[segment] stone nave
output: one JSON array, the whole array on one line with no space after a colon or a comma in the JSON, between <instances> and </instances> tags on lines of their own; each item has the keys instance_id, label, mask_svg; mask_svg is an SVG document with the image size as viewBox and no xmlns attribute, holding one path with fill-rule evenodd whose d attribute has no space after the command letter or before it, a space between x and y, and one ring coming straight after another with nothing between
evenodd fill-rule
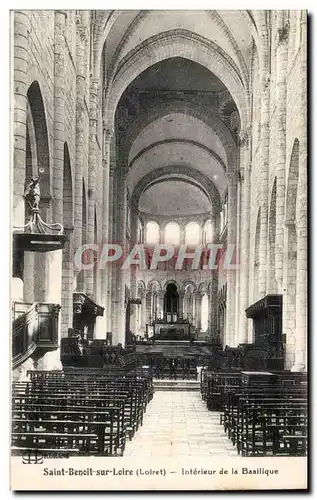
<instances>
[{"instance_id":1,"label":"stone nave","mask_svg":"<svg viewBox=\"0 0 317 500\"><path fill-rule=\"evenodd\" d=\"M13 12L12 37L13 178L12 355L13 372L12 411L12 450L16 453L36 449L52 457L55 453L99 455L155 453L158 448L172 454L212 453L255 455L306 455L307 432L306 372L307 360L307 12L289 10L184 11L30 10ZM152 430L166 428L155 437Z\"/></svg>"}]
</instances>

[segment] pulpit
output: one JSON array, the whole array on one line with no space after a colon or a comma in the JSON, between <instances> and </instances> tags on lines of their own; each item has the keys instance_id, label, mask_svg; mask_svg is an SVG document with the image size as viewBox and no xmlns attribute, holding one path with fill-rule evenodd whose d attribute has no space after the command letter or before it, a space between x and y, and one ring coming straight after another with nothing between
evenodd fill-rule
<instances>
[{"instance_id":1,"label":"pulpit","mask_svg":"<svg viewBox=\"0 0 317 500\"><path fill-rule=\"evenodd\" d=\"M92 340L93 338L94 330L97 316L103 316L104 308L99 305L92 300L89 296L84 293L80 292L75 292L73 295L73 328L87 333L87 339Z\"/></svg>"},{"instance_id":2,"label":"pulpit","mask_svg":"<svg viewBox=\"0 0 317 500\"><path fill-rule=\"evenodd\" d=\"M276 295L270 294L255 303L246 310L247 317L253 319L253 344L240 344L239 348L243 350L244 365L244 369L277 370L284 370L282 332L282 295Z\"/></svg>"}]
</instances>

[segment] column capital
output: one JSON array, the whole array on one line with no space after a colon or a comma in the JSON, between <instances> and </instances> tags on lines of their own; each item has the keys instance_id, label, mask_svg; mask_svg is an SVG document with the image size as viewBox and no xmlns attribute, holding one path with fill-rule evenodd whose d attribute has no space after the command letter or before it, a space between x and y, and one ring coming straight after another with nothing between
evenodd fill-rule
<instances>
[{"instance_id":1,"label":"column capital","mask_svg":"<svg viewBox=\"0 0 317 500\"><path fill-rule=\"evenodd\" d=\"M103 120L103 121L104 139L106 143L110 143L111 140L114 132L114 130L108 127L105 120Z\"/></svg>"},{"instance_id":2,"label":"column capital","mask_svg":"<svg viewBox=\"0 0 317 500\"><path fill-rule=\"evenodd\" d=\"M237 170L227 170L225 174L226 179L228 180L228 185L232 185L233 184L237 181L238 177L238 173Z\"/></svg>"},{"instance_id":3,"label":"column capital","mask_svg":"<svg viewBox=\"0 0 317 500\"><path fill-rule=\"evenodd\" d=\"M116 165L110 164L109 169L109 174L110 176L114 176L116 172L117 168L116 169Z\"/></svg>"},{"instance_id":4,"label":"column capital","mask_svg":"<svg viewBox=\"0 0 317 500\"><path fill-rule=\"evenodd\" d=\"M250 144L250 140L252 131L252 127L253 126L249 125L245 128L247 129L241 130L241 131L239 135L239 143L240 147L243 147L248 148Z\"/></svg>"},{"instance_id":5,"label":"column capital","mask_svg":"<svg viewBox=\"0 0 317 500\"><path fill-rule=\"evenodd\" d=\"M76 20L76 30L79 37L83 42L87 40L88 36L88 33L87 26L82 24L80 17L79 15Z\"/></svg>"},{"instance_id":6,"label":"column capital","mask_svg":"<svg viewBox=\"0 0 317 500\"><path fill-rule=\"evenodd\" d=\"M277 29L277 44L287 43L289 38L290 24L288 20L286 20L283 24L282 22L282 26Z\"/></svg>"},{"instance_id":7,"label":"column capital","mask_svg":"<svg viewBox=\"0 0 317 500\"><path fill-rule=\"evenodd\" d=\"M100 85L100 81L99 78L92 76L91 75L90 84L90 93L95 94L97 95L99 90Z\"/></svg>"},{"instance_id":8,"label":"column capital","mask_svg":"<svg viewBox=\"0 0 317 500\"><path fill-rule=\"evenodd\" d=\"M244 182L245 176L245 170L244 168L240 168L238 173L238 177L239 181Z\"/></svg>"},{"instance_id":9,"label":"column capital","mask_svg":"<svg viewBox=\"0 0 317 500\"><path fill-rule=\"evenodd\" d=\"M67 15L67 10L63 10L57 9L55 11L55 15L63 15L66 21Z\"/></svg>"},{"instance_id":10,"label":"column capital","mask_svg":"<svg viewBox=\"0 0 317 500\"><path fill-rule=\"evenodd\" d=\"M271 74L268 72L264 74L261 79L261 85L262 89L266 89L269 88L271 79Z\"/></svg>"}]
</instances>

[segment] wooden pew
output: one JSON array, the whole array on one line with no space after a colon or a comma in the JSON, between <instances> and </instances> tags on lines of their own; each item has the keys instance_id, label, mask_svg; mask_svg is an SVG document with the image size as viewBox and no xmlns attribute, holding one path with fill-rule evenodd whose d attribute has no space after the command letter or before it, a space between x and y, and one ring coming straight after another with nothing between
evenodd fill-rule
<instances>
[{"instance_id":1,"label":"wooden pew","mask_svg":"<svg viewBox=\"0 0 317 500\"><path fill-rule=\"evenodd\" d=\"M221 410L220 421L232 442L237 445L238 452L246 456L304 456L307 451L307 375L302 373L284 372L257 372L244 372L236 377L230 373L217 372L213 373L205 372L202 384L202 397L207 403L207 407L213 410L217 409Z\"/></svg>"},{"instance_id":2,"label":"wooden pew","mask_svg":"<svg viewBox=\"0 0 317 500\"><path fill-rule=\"evenodd\" d=\"M102 388L98 388L90 386L84 389L82 384L78 383L72 384L68 384L56 382L46 383L38 387L31 386L26 383L23 387L20 383L15 385L14 392L14 397L19 394L32 397L34 401L46 405L50 401L54 402L64 398L65 404L68 402L72 403L75 399L77 405L92 405L98 408L103 407L120 406L124 416L126 429L131 439L136 431L142 423L143 416L141 402L136 391L129 388L125 385L115 384L111 386L105 384Z\"/></svg>"},{"instance_id":3,"label":"wooden pew","mask_svg":"<svg viewBox=\"0 0 317 500\"><path fill-rule=\"evenodd\" d=\"M238 453L242 453L243 456L266 456L270 455L275 456L301 456L306 455L307 425L307 403L302 400L284 400L280 398L274 401L265 399L255 404L249 401L245 403L242 415L240 432L238 433L237 444ZM297 441L297 448L294 446Z\"/></svg>"},{"instance_id":4,"label":"wooden pew","mask_svg":"<svg viewBox=\"0 0 317 500\"><path fill-rule=\"evenodd\" d=\"M241 386L241 372L208 372L206 375L206 379L204 383L204 388L205 398L208 410L215 411L222 411L225 395L232 387L237 388Z\"/></svg>"},{"instance_id":5,"label":"wooden pew","mask_svg":"<svg viewBox=\"0 0 317 500\"><path fill-rule=\"evenodd\" d=\"M12 401L12 440L13 452L22 454L26 450L39 450L48 456L97 454L108 456L123 455L127 432L131 440L134 433L143 422L143 416L146 406L153 396L153 383L151 374L141 370L129 371L120 369L116 370L96 370L89 369L71 369L67 371L32 371L28 372L29 382L13 382Z\"/></svg>"},{"instance_id":6,"label":"wooden pew","mask_svg":"<svg viewBox=\"0 0 317 500\"><path fill-rule=\"evenodd\" d=\"M54 450L60 454L73 455L90 455L113 456L124 453L125 446L125 432L119 408L109 408L98 411L93 407L74 405L69 405L61 409L61 403L49 404L44 409L39 409L38 403L32 403L28 401L16 401L12 413L12 443L14 454L20 454L28 450L37 450L46 455L54 456Z\"/></svg>"}]
</instances>

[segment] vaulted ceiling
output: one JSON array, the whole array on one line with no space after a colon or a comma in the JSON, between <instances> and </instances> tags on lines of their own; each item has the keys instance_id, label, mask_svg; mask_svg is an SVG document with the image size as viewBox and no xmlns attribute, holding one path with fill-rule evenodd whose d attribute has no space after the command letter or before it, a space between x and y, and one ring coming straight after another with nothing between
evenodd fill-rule
<instances>
[{"instance_id":1,"label":"vaulted ceiling","mask_svg":"<svg viewBox=\"0 0 317 500\"><path fill-rule=\"evenodd\" d=\"M117 11L109 12L107 21L108 31L104 39L100 35L100 43L104 42L102 60L107 78L105 106L105 116L111 116L111 110L115 105L116 114L115 129L123 163L119 168L126 168L128 189L131 195L136 191L140 209L155 214L178 215L196 214L219 209L219 203L227 189L226 170L238 168L236 163L239 131L246 120L248 100L249 67L251 54L257 41L257 26L250 11ZM213 199L209 199L204 189L203 183L207 184ZM188 181L189 171L191 179L200 178L196 185Z\"/></svg>"}]
</instances>

